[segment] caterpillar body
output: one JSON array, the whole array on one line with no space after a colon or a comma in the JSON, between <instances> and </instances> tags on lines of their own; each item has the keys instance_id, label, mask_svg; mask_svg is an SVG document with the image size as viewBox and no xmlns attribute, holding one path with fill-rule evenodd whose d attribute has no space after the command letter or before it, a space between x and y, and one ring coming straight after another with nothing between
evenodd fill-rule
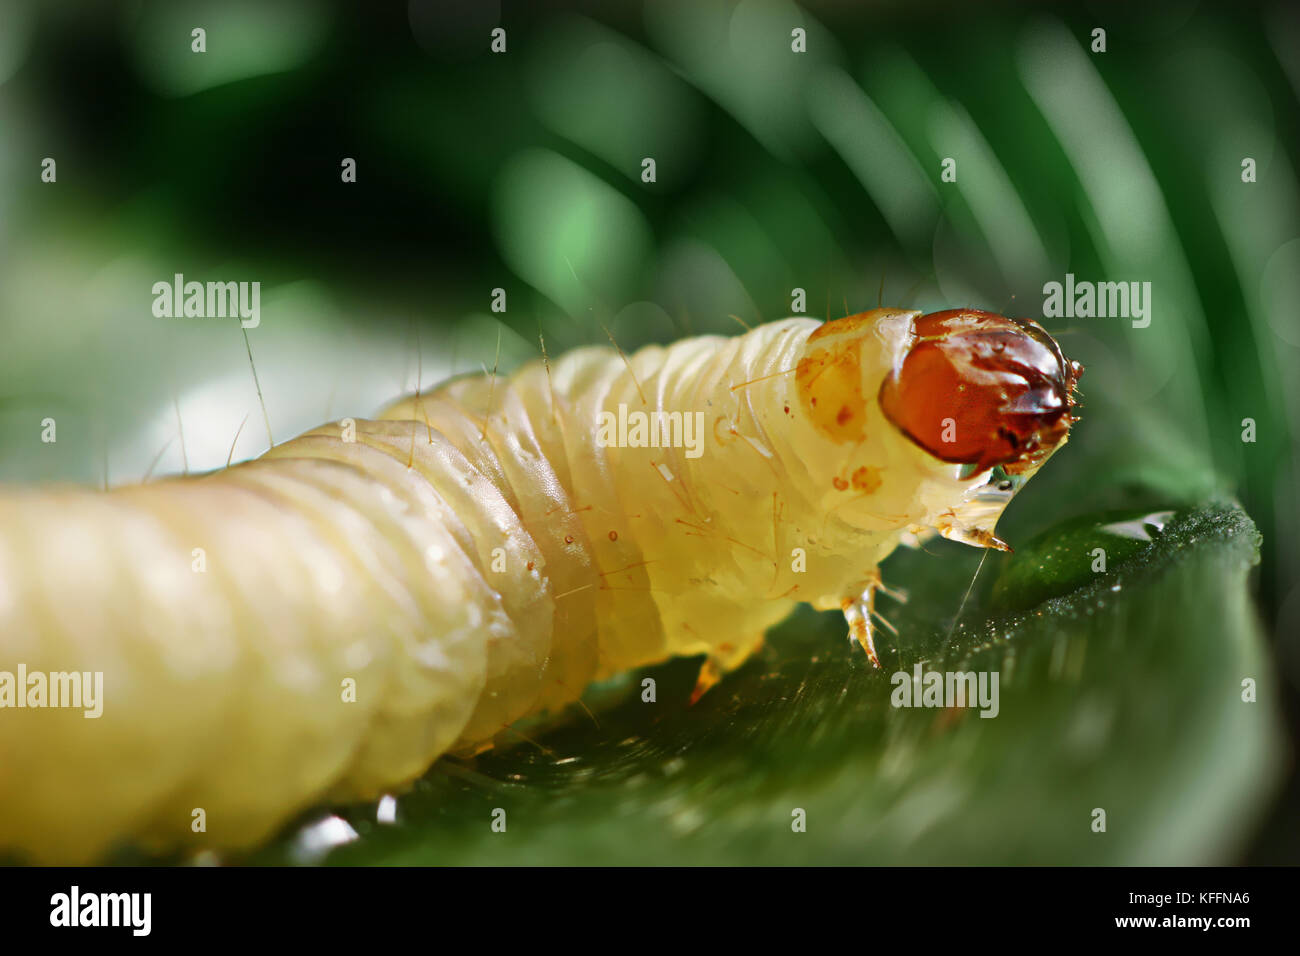
<instances>
[{"instance_id":1,"label":"caterpillar body","mask_svg":"<svg viewBox=\"0 0 1300 956\"><path fill-rule=\"evenodd\" d=\"M611 348L584 348L513 373L460 378L395 404L375 419L324 425L235 468L110 490L8 490L0 501L0 848L40 862L91 862L122 841L154 849L250 846L314 802L370 799L413 780L444 752L481 749L518 718L574 702L590 681L677 655L706 654L710 673L738 667L798 602L839 609L875 664L872 619L878 564L908 535L930 530L979 547L1000 547L993 526L1013 494L1069 435L1079 368L1036 323L967 310L933 313L880 309L825 323L798 317L767 324L734 338L698 337L625 355ZM51 675L41 697L69 674L104 675L100 715L46 707L12 677L20 663L28 675ZM645 412L651 431L612 425Z\"/></svg>"}]
</instances>

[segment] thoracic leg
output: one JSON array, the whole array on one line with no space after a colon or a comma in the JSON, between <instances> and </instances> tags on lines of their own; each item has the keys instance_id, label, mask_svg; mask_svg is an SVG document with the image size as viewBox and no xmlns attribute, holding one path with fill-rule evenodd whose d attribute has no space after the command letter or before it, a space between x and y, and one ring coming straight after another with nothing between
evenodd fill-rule
<instances>
[{"instance_id":1,"label":"thoracic leg","mask_svg":"<svg viewBox=\"0 0 1300 956\"><path fill-rule=\"evenodd\" d=\"M862 646L873 666L877 668L881 666L874 642L875 632L873 616L878 618L887 627L893 628L874 609L874 599L877 591L889 592L884 586L877 569L863 584L863 588L857 596L844 598L841 605L849 630L850 639L854 639Z\"/></svg>"},{"instance_id":2,"label":"thoracic leg","mask_svg":"<svg viewBox=\"0 0 1300 956\"><path fill-rule=\"evenodd\" d=\"M718 683L726 673L737 668L764 646L764 634L759 634L739 644L721 644L717 652L709 655L702 664L689 704L693 705L709 690Z\"/></svg>"}]
</instances>

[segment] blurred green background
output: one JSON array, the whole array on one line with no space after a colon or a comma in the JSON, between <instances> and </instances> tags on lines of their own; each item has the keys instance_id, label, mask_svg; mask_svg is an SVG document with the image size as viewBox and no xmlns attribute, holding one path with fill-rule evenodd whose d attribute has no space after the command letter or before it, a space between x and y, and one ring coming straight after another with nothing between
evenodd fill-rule
<instances>
[{"instance_id":1,"label":"blurred green background","mask_svg":"<svg viewBox=\"0 0 1300 956\"><path fill-rule=\"evenodd\" d=\"M908 760L888 747L915 740L888 712L833 712L845 689L881 695L838 640L842 624L805 614L782 643L645 749L601 751L604 732L570 741L592 774L555 770L533 794L551 814L527 861L618 858L634 832L584 829L574 822L599 807L613 820L635 815L624 797L641 771L654 777L664 815L703 818L718 767L820 790L829 815L845 809L829 767L868 788L893 766L895 805L872 789L864 838L728 857L766 862L1300 862L1291 744L1300 725L1300 16L1288 4L966 4L657 0L646 3L395 3L390 9L313 2L0 3L0 482L133 482L256 456L269 441L247 353L251 349L276 442L332 417L369 414L405 390L499 362L505 370L538 353L604 341L607 326L625 349L791 314L793 289L806 291L807 314L834 317L883 304L933 310L966 305L1038 318L1085 365L1083 419L1068 448L1014 502L1000 535L1018 547L1045 530L1114 509L1182 509L1179 541L1203 547L1222 530L1217 550L1147 582L1106 626L1079 623L1079 595L1048 633L1009 623L1031 661L1035 639L1110 650L1090 655L1081 688L1049 704L1061 673L1049 655L1026 715L997 723L999 739L949 740L923 760L950 762L962 785L899 770ZM551 758L510 749L469 766L444 762L407 803L405 836L361 841L352 860L493 860L486 848L462 835L479 804ZM1186 812L1164 838L1111 851L993 835L1108 773L1146 814L1177 804ZM984 638L950 637L979 555L947 545L900 557L886 577L928 597L900 611L906 637L937 656L963 661ZM152 284L185 278L262 282L261 324L153 317ZM1099 708L1097 740L1145 743L1173 761L1173 750L1191 742L1195 774L1145 780L1169 769L1149 752L1113 758L1102 747L1080 764L1037 763L1055 744L1030 742L1029 726L1058 727L1032 707L1061 707L1062 722ZM1043 318L1043 283L1084 280L1152 283L1152 321ZM812 709L829 706L831 728L815 748L814 725L758 715L752 727L720 703L809 675L795 667L826 647L828 673L811 681ZM1225 711L1198 729L1178 714L1220 714L1192 690L1211 667L1257 669L1269 692L1238 738ZM1008 560L989 561L969 606L970 634L1004 618L990 590ZM1236 498L1262 534L1261 561L1247 577L1254 535L1225 501ZM1096 703L1147 695L1170 706L1152 712ZM759 810L719 845L752 844ZM1037 565L1044 595L1065 594L1064 578ZM268 861L294 857L292 836L268 850ZM57 419L58 442L40 442L41 419ZM1119 641L1120 618L1150 639ZM491 53L491 30L505 28L505 53ZM1188 804L1189 787L1228 788ZM206 30L206 53L191 51L191 30ZM57 182L42 182L42 159L57 161ZM341 161L355 159L356 183L341 182ZM507 310L494 314L492 290L503 289ZM792 30L806 36L806 53L792 51ZM1253 159L1256 182L1243 182L1243 159ZM1255 441L1243 442L1243 419L1255 421ZM941 178L945 159L956 161L955 182ZM1095 29L1105 29L1105 52L1093 52Z\"/></svg>"}]
</instances>

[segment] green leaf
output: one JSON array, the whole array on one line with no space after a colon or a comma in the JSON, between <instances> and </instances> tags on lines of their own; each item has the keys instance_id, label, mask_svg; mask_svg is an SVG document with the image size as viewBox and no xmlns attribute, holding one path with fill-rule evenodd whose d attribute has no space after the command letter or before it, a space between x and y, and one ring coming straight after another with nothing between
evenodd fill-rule
<instances>
[{"instance_id":1,"label":"green leaf","mask_svg":"<svg viewBox=\"0 0 1300 956\"><path fill-rule=\"evenodd\" d=\"M1023 547L1002 569L989 611L950 623L969 577L969 567L913 551L890 560L888 581L912 590L908 604L885 609L902 634L873 671L834 616L801 612L774 633L762 655L725 679L693 707L687 704L699 660L678 660L589 693L593 717L577 712L540 737L466 761L443 759L400 801L396 825L376 824L373 805L342 811L361 838L331 853L327 862L347 864L823 864L1018 863L1190 864L1232 861L1278 779L1280 752L1276 697L1246 586L1260 540L1251 520L1233 504L1213 503L1161 516L1149 542L1116 534L1113 526L1147 514L1107 513L1066 522ZM985 720L978 709L891 707L891 696L918 663L926 670L998 673L998 716ZM252 862L304 859L293 828ZM1091 551L1107 546L1108 571L1093 573ZM657 703L642 703L640 680L657 680ZM1245 678L1257 680L1257 703L1242 700ZM490 827L495 808L505 810L506 832ZM791 829L797 808L806 812L806 833ZM1106 832L1092 830L1097 808L1105 810Z\"/></svg>"}]
</instances>

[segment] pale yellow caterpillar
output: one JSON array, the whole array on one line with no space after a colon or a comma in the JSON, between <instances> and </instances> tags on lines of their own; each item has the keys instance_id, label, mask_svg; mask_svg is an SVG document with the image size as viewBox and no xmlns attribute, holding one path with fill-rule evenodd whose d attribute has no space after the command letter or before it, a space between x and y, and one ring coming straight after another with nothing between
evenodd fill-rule
<instances>
[{"instance_id":1,"label":"pale yellow caterpillar","mask_svg":"<svg viewBox=\"0 0 1300 956\"><path fill-rule=\"evenodd\" d=\"M440 754L483 747L517 719L574 702L590 681L677 655L708 655L702 682L743 662L798 602L841 610L875 664L872 619L879 564L906 536L930 530L976 546L1001 547L993 527L1013 493L1069 435L1078 369L1037 324L969 310L933 314L881 309L826 323L792 317L732 338L698 337L624 356L613 348L589 348L525 366L508 378L469 376L399 402L377 418L322 426L232 469L111 490L9 490L0 496L0 849L37 861L93 861L121 842L162 849L250 847L303 808L322 801L370 800L421 775ZM66 704L72 690L90 690L102 673L97 716Z\"/></svg>"}]
</instances>

